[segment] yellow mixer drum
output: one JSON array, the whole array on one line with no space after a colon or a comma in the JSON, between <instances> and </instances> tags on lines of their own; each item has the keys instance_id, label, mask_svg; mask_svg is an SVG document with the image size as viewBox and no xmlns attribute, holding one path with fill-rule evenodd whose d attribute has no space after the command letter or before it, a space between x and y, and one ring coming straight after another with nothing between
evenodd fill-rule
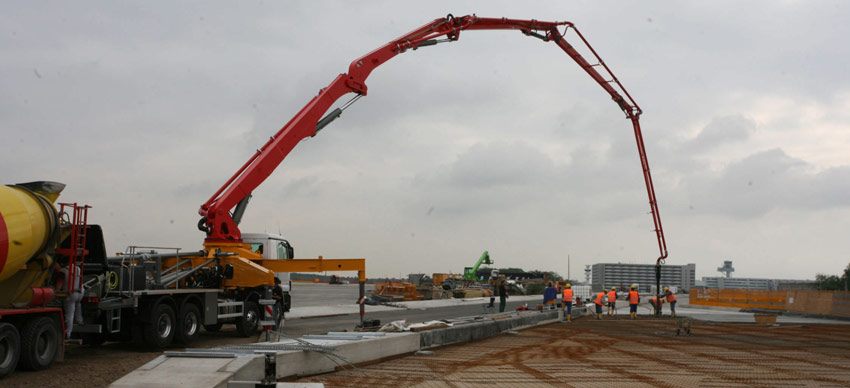
<instances>
[{"instance_id":1,"label":"yellow mixer drum","mask_svg":"<svg viewBox=\"0 0 850 388\"><path fill-rule=\"evenodd\" d=\"M0 283L17 272L33 257L42 251L56 230L58 221L56 210L53 203L66 185L55 182L32 182L23 184L6 186L0 185Z\"/></svg>"}]
</instances>

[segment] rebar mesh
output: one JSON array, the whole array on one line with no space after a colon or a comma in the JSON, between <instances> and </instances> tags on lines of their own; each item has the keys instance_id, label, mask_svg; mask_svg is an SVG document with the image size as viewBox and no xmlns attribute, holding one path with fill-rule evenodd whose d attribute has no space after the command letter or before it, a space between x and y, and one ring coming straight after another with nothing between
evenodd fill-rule
<instances>
[{"instance_id":1,"label":"rebar mesh","mask_svg":"<svg viewBox=\"0 0 850 388\"><path fill-rule=\"evenodd\" d=\"M480 341L437 348L432 356L407 356L363 367L357 372L343 371L299 379L298 382L322 382L327 387L491 387L796 387L850 387L850 325L789 325L769 326L749 324L724 324L692 322L692 336L676 336L677 321L670 319L648 319L633 321L622 319L595 320L580 319L569 323L557 323L524 330L517 335L501 335Z\"/></svg>"}]
</instances>

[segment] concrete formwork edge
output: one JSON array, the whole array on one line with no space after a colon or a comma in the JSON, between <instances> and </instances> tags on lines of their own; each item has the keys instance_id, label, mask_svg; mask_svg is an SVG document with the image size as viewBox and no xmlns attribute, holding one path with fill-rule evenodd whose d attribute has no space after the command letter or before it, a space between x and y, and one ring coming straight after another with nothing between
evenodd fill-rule
<instances>
[{"instance_id":1,"label":"concrete formwork edge","mask_svg":"<svg viewBox=\"0 0 850 388\"><path fill-rule=\"evenodd\" d=\"M558 311L553 310L536 313L524 314L511 318L502 319L459 325L446 328L419 332L419 346L423 349L457 343L472 341L488 337L513 329L519 329L525 327L553 322L558 320Z\"/></svg>"},{"instance_id":2,"label":"concrete formwork edge","mask_svg":"<svg viewBox=\"0 0 850 388\"><path fill-rule=\"evenodd\" d=\"M344 342L333 345L334 356L316 352L296 350L277 351L276 370L278 378L312 375L333 371L347 363L357 364L415 352L420 349L478 340L507 331L558 321L559 310L540 312L514 313L509 317L480 322L458 325L442 329L418 332L388 333L384 336ZM209 387L226 388L233 382L257 381L263 376L264 356L260 354L239 355L232 358L205 358L201 353L189 358L161 356L123 377L109 386L115 388L168 387L191 388Z\"/></svg>"}]
</instances>

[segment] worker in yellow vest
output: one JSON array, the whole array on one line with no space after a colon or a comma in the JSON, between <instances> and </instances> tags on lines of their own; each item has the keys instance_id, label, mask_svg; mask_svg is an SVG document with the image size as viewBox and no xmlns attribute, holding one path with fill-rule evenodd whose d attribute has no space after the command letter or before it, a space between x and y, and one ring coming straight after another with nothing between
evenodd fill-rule
<instances>
[{"instance_id":1,"label":"worker in yellow vest","mask_svg":"<svg viewBox=\"0 0 850 388\"><path fill-rule=\"evenodd\" d=\"M601 320L602 314L602 308L604 304L603 300L606 296L606 292L603 290L597 294L596 298L594 301L594 303L596 307L596 315L598 320Z\"/></svg>"},{"instance_id":2,"label":"worker in yellow vest","mask_svg":"<svg viewBox=\"0 0 850 388\"><path fill-rule=\"evenodd\" d=\"M675 305L676 307L676 298L674 294L670 291L668 287L664 287L664 294L666 297L667 301L670 305L671 309L671 317L675 318L676 314Z\"/></svg>"},{"instance_id":3,"label":"worker in yellow vest","mask_svg":"<svg viewBox=\"0 0 850 388\"><path fill-rule=\"evenodd\" d=\"M613 315L615 311L616 306L615 306L617 298L617 296L616 287L612 287L610 291L607 293L608 307L608 315Z\"/></svg>"},{"instance_id":4,"label":"worker in yellow vest","mask_svg":"<svg viewBox=\"0 0 850 388\"><path fill-rule=\"evenodd\" d=\"M573 291L571 288L571 284L567 283L564 287L563 293L562 300L563 305L566 310L566 318L567 322L571 322L571 311L572 305L574 298Z\"/></svg>"},{"instance_id":5,"label":"worker in yellow vest","mask_svg":"<svg viewBox=\"0 0 850 388\"><path fill-rule=\"evenodd\" d=\"M637 308L640 301L640 297L635 285L631 285L628 296L630 311L630 319L636 319L637 313Z\"/></svg>"}]
</instances>

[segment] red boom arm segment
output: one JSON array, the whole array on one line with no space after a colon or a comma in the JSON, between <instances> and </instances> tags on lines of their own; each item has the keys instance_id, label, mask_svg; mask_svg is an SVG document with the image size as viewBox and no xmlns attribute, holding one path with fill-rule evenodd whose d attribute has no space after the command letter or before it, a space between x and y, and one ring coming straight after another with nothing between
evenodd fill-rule
<instances>
[{"instance_id":1,"label":"red boom arm segment","mask_svg":"<svg viewBox=\"0 0 850 388\"><path fill-rule=\"evenodd\" d=\"M360 58L351 62L348 73L339 75L305 106L238 170L198 211L203 217L198 226L207 233L207 242L241 242L241 233L230 211L264 181L303 138L315 136L318 131L342 113L338 107L325 118L320 117L341 97L351 92L363 97L368 93L365 81L373 70L397 55L411 49L428 46L447 41L457 41L462 30L518 30L525 34L547 42L552 41L568 55L604 89L632 122L643 172L660 253L658 263L667 257L666 245L639 123L639 117L642 111L611 71L571 22L547 22L499 18L481 18L471 15L456 18L451 15L445 18L437 19L392 41ZM563 37L570 28L574 30L582 44L590 50L596 63L590 63ZM603 73L598 72L596 67L602 68ZM562 25L565 32L558 31Z\"/></svg>"}]
</instances>

